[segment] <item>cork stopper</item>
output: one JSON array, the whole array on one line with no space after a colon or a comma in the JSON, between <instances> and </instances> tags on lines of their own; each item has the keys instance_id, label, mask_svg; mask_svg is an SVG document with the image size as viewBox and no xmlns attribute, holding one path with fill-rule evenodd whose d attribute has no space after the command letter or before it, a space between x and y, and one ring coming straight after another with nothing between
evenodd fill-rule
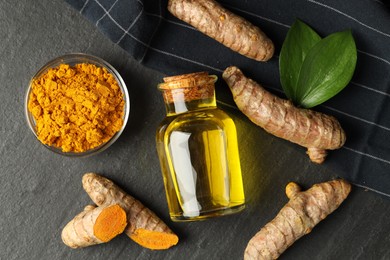
<instances>
[{"instance_id":1,"label":"cork stopper","mask_svg":"<svg viewBox=\"0 0 390 260\"><path fill-rule=\"evenodd\" d=\"M158 87L163 93L164 98L165 102L169 103L178 102L187 102L195 100L205 99L209 98L213 98L215 94L214 88L214 84L218 77L214 75L210 75L206 72L199 72L187 74L168 77L163 78L164 83L159 84Z\"/></svg>"}]
</instances>

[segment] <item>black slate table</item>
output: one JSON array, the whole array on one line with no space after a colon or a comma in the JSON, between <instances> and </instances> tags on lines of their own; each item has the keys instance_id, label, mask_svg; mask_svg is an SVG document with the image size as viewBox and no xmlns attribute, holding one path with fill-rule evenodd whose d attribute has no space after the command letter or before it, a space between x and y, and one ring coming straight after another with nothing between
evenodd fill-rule
<instances>
[{"instance_id":1,"label":"black slate table","mask_svg":"<svg viewBox=\"0 0 390 260\"><path fill-rule=\"evenodd\" d=\"M266 223L271 220L287 201L283 187L290 181L295 181L307 188L317 182L329 180L338 175L325 166L312 165L307 158L303 149L272 136L250 123L244 116L234 109L225 109L234 119L237 125L246 198L246 209L242 213L200 222L174 223L169 220L162 179L154 143L155 129L164 115L164 105L156 86L164 75L141 66L120 48L109 41L93 26L63 1L33 1L27 0L11 1L1 0L0 5L0 83L0 184L0 259L241 259L248 240ZM37 141L28 128L24 116L24 101L26 88L31 76L48 60L69 52L83 52L99 56L112 64L120 72L127 84L131 99L130 119L124 133L114 145L99 155L83 159L69 158L55 154L45 148ZM180 236L180 243L168 251L151 251L140 247L125 236L119 236L109 243L73 251L62 243L60 235L63 226L91 201L80 186L83 173L91 171L100 173L112 179L154 211ZM390 259L390 199L354 186L350 196L340 208L320 224L308 235L298 241L282 255L281 259Z\"/></svg>"}]
</instances>

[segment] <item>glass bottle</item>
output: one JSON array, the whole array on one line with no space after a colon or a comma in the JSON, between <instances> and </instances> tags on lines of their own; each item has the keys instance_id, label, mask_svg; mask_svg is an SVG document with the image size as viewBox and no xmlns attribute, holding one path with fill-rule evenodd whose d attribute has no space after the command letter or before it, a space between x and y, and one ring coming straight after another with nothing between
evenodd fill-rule
<instances>
[{"instance_id":1,"label":"glass bottle","mask_svg":"<svg viewBox=\"0 0 390 260\"><path fill-rule=\"evenodd\" d=\"M236 130L233 120L224 112L216 107L214 84L218 78L214 75L209 75L205 72L189 74L164 78L164 83L159 84L158 88L162 93L166 108L167 115L158 128L156 134L156 141L158 154L161 166L170 216L173 221L186 221L199 220L211 217L225 215L241 211L245 206L245 202L237 140Z\"/></svg>"}]
</instances>

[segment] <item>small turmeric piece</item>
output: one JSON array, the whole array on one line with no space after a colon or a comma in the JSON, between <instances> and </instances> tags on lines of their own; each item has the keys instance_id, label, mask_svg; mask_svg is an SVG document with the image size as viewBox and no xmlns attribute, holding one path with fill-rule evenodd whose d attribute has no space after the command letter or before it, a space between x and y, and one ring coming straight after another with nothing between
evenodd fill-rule
<instances>
[{"instance_id":1,"label":"small turmeric piece","mask_svg":"<svg viewBox=\"0 0 390 260\"><path fill-rule=\"evenodd\" d=\"M28 109L32 114L36 122L36 133L40 141L49 146L54 146L60 148L64 152L83 152L97 147L111 139L114 134L120 130L123 124L124 106L124 102L123 95L118 84L113 75L104 68L98 67L92 64L82 63L73 66L66 64L62 64L57 67L48 69L44 74L33 80L31 91L28 104Z\"/></svg>"},{"instance_id":2,"label":"small turmeric piece","mask_svg":"<svg viewBox=\"0 0 390 260\"><path fill-rule=\"evenodd\" d=\"M155 215L152 211L145 207L142 203L126 193L109 179L94 173L86 173L82 179L83 187L90 197L98 206L107 205L118 204L126 211L128 224L125 232L133 241L146 248L157 250L167 249L179 243L177 235L173 233L165 223Z\"/></svg>"},{"instance_id":3,"label":"small turmeric piece","mask_svg":"<svg viewBox=\"0 0 390 260\"><path fill-rule=\"evenodd\" d=\"M265 90L261 85L250 79L245 77L239 68L232 66L226 69L222 76L230 88L235 102L240 110L254 123L258 125L270 133L276 136L308 148L307 153L312 161L319 164L323 162L327 154L326 150L338 149L344 145L346 138L345 133L337 119L328 115L308 109L298 108L293 105L291 101L282 99Z\"/></svg>"},{"instance_id":4,"label":"small turmeric piece","mask_svg":"<svg viewBox=\"0 0 390 260\"><path fill-rule=\"evenodd\" d=\"M274 50L273 42L268 38L262 30L248 21L226 9L217 2L213 0L168 0L168 10L179 19L193 26L201 32L214 39L231 49L249 58L259 61L267 61L273 56Z\"/></svg>"},{"instance_id":5,"label":"small turmeric piece","mask_svg":"<svg viewBox=\"0 0 390 260\"><path fill-rule=\"evenodd\" d=\"M315 185L303 193L297 184L292 182L286 186L286 194L290 201L284 206L273 220L265 225L249 242L245 251L244 256L244 260L265 259L276 259L290 246L301 237L307 234L322 220L339 207L339 205L343 202L350 192L351 188L350 184L344 180L335 180Z\"/></svg>"},{"instance_id":6,"label":"small turmeric piece","mask_svg":"<svg viewBox=\"0 0 390 260\"><path fill-rule=\"evenodd\" d=\"M84 211L79 214L65 226L62 232L62 241L68 246L72 248L78 248L107 242L123 232L127 224L126 212L118 205L112 205L96 207L96 206L89 205L85 207Z\"/></svg>"}]
</instances>

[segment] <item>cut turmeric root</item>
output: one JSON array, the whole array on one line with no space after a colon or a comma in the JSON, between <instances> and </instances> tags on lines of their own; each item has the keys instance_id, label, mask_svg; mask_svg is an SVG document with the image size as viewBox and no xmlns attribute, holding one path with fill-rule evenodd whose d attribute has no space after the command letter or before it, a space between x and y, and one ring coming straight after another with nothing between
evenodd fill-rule
<instances>
[{"instance_id":1,"label":"cut turmeric root","mask_svg":"<svg viewBox=\"0 0 390 260\"><path fill-rule=\"evenodd\" d=\"M214 39L231 49L249 58L261 61L267 61L273 56L274 50L274 46L272 42L261 29L255 26L243 18L227 10L214 0L169 0L168 5L168 10L175 16L181 20L193 26L201 32Z\"/></svg>"},{"instance_id":2,"label":"cut turmeric root","mask_svg":"<svg viewBox=\"0 0 390 260\"><path fill-rule=\"evenodd\" d=\"M223 77L230 88L234 99L238 107L250 120L264 129L268 132L276 136L308 148L307 153L312 161L319 164L323 162L327 154L326 150L338 149L344 145L346 138L344 131L336 118L309 109L297 108L288 100L282 99L268 92L260 85L254 81L245 77L239 68L233 66L228 68L223 72Z\"/></svg>"},{"instance_id":3,"label":"cut turmeric root","mask_svg":"<svg viewBox=\"0 0 390 260\"><path fill-rule=\"evenodd\" d=\"M72 248L78 248L107 242L123 232L127 224L126 212L118 205L112 205L97 207L90 205L85 207L84 211L80 213L63 228L62 235L62 241L68 246Z\"/></svg>"},{"instance_id":4,"label":"cut turmeric root","mask_svg":"<svg viewBox=\"0 0 390 260\"><path fill-rule=\"evenodd\" d=\"M286 187L286 194L290 201L283 207L275 218L261 229L249 242L245 251L244 256L244 260L259 259L276 259L290 246L297 240L304 235L308 234L314 227L318 223L339 207L348 195L351 189L351 185L343 180L335 180L317 184L305 192L301 192L299 186L295 183L291 182Z\"/></svg>"},{"instance_id":5,"label":"cut turmeric root","mask_svg":"<svg viewBox=\"0 0 390 260\"><path fill-rule=\"evenodd\" d=\"M131 239L143 247L155 250L167 249L177 244L178 242L178 236L172 232L166 224L155 215L152 211L147 208L140 202L126 193L109 179L94 173L86 173L83 177L82 182L85 190L93 201L99 206L104 205L108 205L119 204L126 212L128 225L125 232Z\"/></svg>"}]
</instances>

